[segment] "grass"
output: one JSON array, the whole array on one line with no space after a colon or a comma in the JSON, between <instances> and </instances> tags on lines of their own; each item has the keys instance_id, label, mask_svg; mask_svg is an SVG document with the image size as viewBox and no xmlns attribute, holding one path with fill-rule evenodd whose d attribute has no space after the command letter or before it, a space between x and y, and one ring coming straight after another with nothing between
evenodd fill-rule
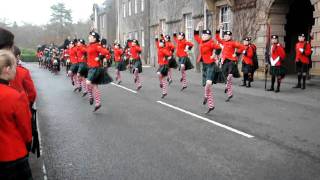
<instances>
[{"instance_id":1,"label":"grass","mask_svg":"<svg viewBox=\"0 0 320 180\"><path fill-rule=\"evenodd\" d=\"M22 55L22 60L25 62L36 62L38 61L36 55L36 50L30 49L21 49Z\"/></svg>"}]
</instances>

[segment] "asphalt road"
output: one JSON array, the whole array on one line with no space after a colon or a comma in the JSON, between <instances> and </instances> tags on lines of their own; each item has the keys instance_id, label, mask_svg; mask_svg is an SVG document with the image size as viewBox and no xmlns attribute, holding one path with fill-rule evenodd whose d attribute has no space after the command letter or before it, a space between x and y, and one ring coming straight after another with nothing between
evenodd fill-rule
<instances>
[{"instance_id":1,"label":"asphalt road","mask_svg":"<svg viewBox=\"0 0 320 180\"><path fill-rule=\"evenodd\" d=\"M295 81L289 78L284 80L281 93L264 92L264 81L255 80L251 89L239 87L240 79L236 80L236 85L234 89L234 98L230 103L225 102L224 85L220 84L213 86L216 97L216 109L209 115L205 115L207 108L202 105L203 89L201 85L201 75L192 71L188 72L188 89L180 93L179 73L175 73L174 82L169 88L169 94L165 99L161 99L161 92L154 68L145 68L142 75L143 87L140 91L136 93L132 75L127 72L123 73L123 87L112 85L101 86L103 107L97 112L93 114L87 98L82 98L79 93L74 93L70 82L63 72L56 76L34 64L28 66L31 71L38 90L38 96L39 123L41 134L42 158L36 160L32 155L31 163L35 179L83 179L150 180L154 179L173 180L179 179L242 180L257 180L261 179L280 180L320 180L320 122L319 118L320 102L320 82L314 80L309 83L305 91L292 89ZM113 68L110 73L114 75Z\"/></svg>"}]
</instances>

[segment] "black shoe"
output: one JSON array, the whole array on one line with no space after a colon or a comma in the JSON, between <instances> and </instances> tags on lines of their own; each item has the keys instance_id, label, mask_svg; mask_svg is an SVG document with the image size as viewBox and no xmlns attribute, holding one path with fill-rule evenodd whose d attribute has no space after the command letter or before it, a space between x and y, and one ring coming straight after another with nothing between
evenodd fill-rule
<instances>
[{"instance_id":1,"label":"black shoe","mask_svg":"<svg viewBox=\"0 0 320 180\"><path fill-rule=\"evenodd\" d=\"M297 84L297 85L292 88L301 88L301 84Z\"/></svg>"},{"instance_id":2,"label":"black shoe","mask_svg":"<svg viewBox=\"0 0 320 180\"><path fill-rule=\"evenodd\" d=\"M137 91L139 91L142 87L143 86L139 86L138 88L137 86Z\"/></svg>"},{"instance_id":3,"label":"black shoe","mask_svg":"<svg viewBox=\"0 0 320 180\"><path fill-rule=\"evenodd\" d=\"M82 90L82 88L80 86L78 89L78 92L81 92Z\"/></svg>"},{"instance_id":4,"label":"black shoe","mask_svg":"<svg viewBox=\"0 0 320 180\"><path fill-rule=\"evenodd\" d=\"M163 88L163 84L160 84L160 88Z\"/></svg>"},{"instance_id":5,"label":"black shoe","mask_svg":"<svg viewBox=\"0 0 320 180\"><path fill-rule=\"evenodd\" d=\"M182 87L181 91L185 90L187 87L185 86L186 87Z\"/></svg>"},{"instance_id":6,"label":"black shoe","mask_svg":"<svg viewBox=\"0 0 320 180\"><path fill-rule=\"evenodd\" d=\"M233 95L229 96L225 102L229 102L231 99L232 97L233 99Z\"/></svg>"},{"instance_id":7,"label":"black shoe","mask_svg":"<svg viewBox=\"0 0 320 180\"><path fill-rule=\"evenodd\" d=\"M122 81L118 81L118 85L120 85Z\"/></svg>"},{"instance_id":8,"label":"black shoe","mask_svg":"<svg viewBox=\"0 0 320 180\"><path fill-rule=\"evenodd\" d=\"M226 88L225 87L224 93L227 93L228 89Z\"/></svg>"},{"instance_id":9,"label":"black shoe","mask_svg":"<svg viewBox=\"0 0 320 180\"><path fill-rule=\"evenodd\" d=\"M208 98L205 97L203 101L203 105L206 105L207 103Z\"/></svg>"},{"instance_id":10,"label":"black shoe","mask_svg":"<svg viewBox=\"0 0 320 180\"><path fill-rule=\"evenodd\" d=\"M79 88L78 87L73 90L74 92L78 91Z\"/></svg>"},{"instance_id":11,"label":"black shoe","mask_svg":"<svg viewBox=\"0 0 320 180\"><path fill-rule=\"evenodd\" d=\"M75 84L73 80L72 82L72 86L76 85Z\"/></svg>"},{"instance_id":12,"label":"black shoe","mask_svg":"<svg viewBox=\"0 0 320 180\"><path fill-rule=\"evenodd\" d=\"M84 97L89 93L85 92L84 92L82 96L83 97Z\"/></svg>"},{"instance_id":13,"label":"black shoe","mask_svg":"<svg viewBox=\"0 0 320 180\"><path fill-rule=\"evenodd\" d=\"M89 100L90 105L93 105L94 100L95 99L91 98Z\"/></svg>"},{"instance_id":14,"label":"black shoe","mask_svg":"<svg viewBox=\"0 0 320 180\"><path fill-rule=\"evenodd\" d=\"M170 82L170 78L167 78L167 82Z\"/></svg>"},{"instance_id":15,"label":"black shoe","mask_svg":"<svg viewBox=\"0 0 320 180\"><path fill-rule=\"evenodd\" d=\"M183 80L183 78L181 78L180 81L181 83Z\"/></svg>"},{"instance_id":16,"label":"black shoe","mask_svg":"<svg viewBox=\"0 0 320 180\"><path fill-rule=\"evenodd\" d=\"M275 92L275 93L279 93L280 91L280 89L276 89Z\"/></svg>"},{"instance_id":17,"label":"black shoe","mask_svg":"<svg viewBox=\"0 0 320 180\"><path fill-rule=\"evenodd\" d=\"M137 78L134 78L134 83L138 82L137 81Z\"/></svg>"},{"instance_id":18,"label":"black shoe","mask_svg":"<svg viewBox=\"0 0 320 180\"><path fill-rule=\"evenodd\" d=\"M167 94L162 94L161 98L163 99L163 98L167 96Z\"/></svg>"},{"instance_id":19,"label":"black shoe","mask_svg":"<svg viewBox=\"0 0 320 180\"><path fill-rule=\"evenodd\" d=\"M102 107L100 106L102 105L98 105L97 107L96 105L93 111L94 112L95 112Z\"/></svg>"},{"instance_id":20,"label":"black shoe","mask_svg":"<svg viewBox=\"0 0 320 180\"><path fill-rule=\"evenodd\" d=\"M304 90L307 88L304 86L302 86L301 89Z\"/></svg>"},{"instance_id":21,"label":"black shoe","mask_svg":"<svg viewBox=\"0 0 320 180\"><path fill-rule=\"evenodd\" d=\"M270 88L268 89L266 90L268 91L274 91L274 88Z\"/></svg>"},{"instance_id":22,"label":"black shoe","mask_svg":"<svg viewBox=\"0 0 320 180\"><path fill-rule=\"evenodd\" d=\"M173 81L170 79L169 81L169 85L171 85Z\"/></svg>"},{"instance_id":23,"label":"black shoe","mask_svg":"<svg viewBox=\"0 0 320 180\"><path fill-rule=\"evenodd\" d=\"M207 112L204 114L208 114L216 108L214 107L210 108L209 108Z\"/></svg>"}]
</instances>

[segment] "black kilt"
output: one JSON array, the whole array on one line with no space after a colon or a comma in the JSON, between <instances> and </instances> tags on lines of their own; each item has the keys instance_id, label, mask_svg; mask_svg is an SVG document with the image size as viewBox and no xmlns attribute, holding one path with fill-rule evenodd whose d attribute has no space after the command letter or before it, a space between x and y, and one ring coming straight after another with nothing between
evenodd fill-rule
<instances>
[{"instance_id":1,"label":"black kilt","mask_svg":"<svg viewBox=\"0 0 320 180\"><path fill-rule=\"evenodd\" d=\"M115 62L115 68L120 71L125 71L126 69L126 65L127 67L126 61L121 61L119 62Z\"/></svg>"},{"instance_id":2,"label":"black kilt","mask_svg":"<svg viewBox=\"0 0 320 180\"><path fill-rule=\"evenodd\" d=\"M239 70L238 69L237 62L229 60L230 59L226 59L225 61L224 59L224 62L222 66L222 71L225 77L229 76L228 75L228 74L232 74L234 78L239 78L240 76Z\"/></svg>"},{"instance_id":3,"label":"black kilt","mask_svg":"<svg viewBox=\"0 0 320 180\"><path fill-rule=\"evenodd\" d=\"M193 64L191 62L189 57L180 57L179 60L180 67L181 69L181 65L184 64L185 66L185 70L189 70L194 68Z\"/></svg>"},{"instance_id":4,"label":"black kilt","mask_svg":"<svg viewBox=\"0 0 320 180\"><path fill-rule=\"evenodd\" d=\"M87 79L93 84L108 84L112 82L113 80L106 70L104 68L100 67L95 67L97 68L90 68L88 72L88 76Z\"/></svg>"},{"instance_id":5,"label":"black kilt","mask_svg":"<svg viewBox=\"0 0 320 180\"><path fill-rule=\"evenodd\" d=\"M224 83L225 81L225 79L221 69L214 63L208 64L202 63L202 85L205 86L207 80L210 80L214 83L212 84L220 83Z\"/></svg>"},{"instance_id":6,"label":"black kilt","mask_svg":"<svg viewBox=\"0 0 320 180\"><path fill-rule=\"evenodd\" d=\"M132 61L133 67L135 70L137 68L138 69L138 73L142 73L142 64L141 59L137 59Z\"/></svg>"},{"instance_id":7,"label":"black kilt","mask_svg":"<svg viewBox=\"0 0 320 180\"><path fill-rule=\"evenodd\" d=\"M270 69L270 75L275 76L279 76L284 77L286 73L286 69L282 66L271 66Z\"/></svg>"},{"instance_id":8,"label":"black kilt","mask_svg":"<svg viewBox=\"0 0 320 180\"><path fill-rule=\"evenodd\" d=\"M160 72L162 76L167 76L168 75L169 67L168 65L160 65L157 71L158 72Z\"/></svg>"},{"instance_id":9,"label":"black kilt","mask_svg":"<svg viewBox=\"0 0 320 180\"><path fill-rule=\"evenodd\" d=\"M81 74L79 75L83 77L87 77L88 73L88 65L87 67L86 63L82 62L78 64L80 65L79 66L77 74L78 73Z\"/></svg>"},{"instance_id":10,"label":"black kilt","mask_svg":"<svg viewBox=\"0 0 320 180\"><path fill-rule=\"evenodd\" d=\"M175 58L173 57L172 56L170 60L169 58L169 65L168 63L169 68L172 68L177 69L178 68L178 64Z\"/></svg>"},{"instance_id":11,"label":"black kilt","mask_svg":"<svg viewBox=\"0 0 320 180\"><path fill-rule=\"evenodd\" d=\"M299 73L307 73L309 69L309 64L305 64L299 61L300 62L296 62L296 72Z\"/></svg>"},{"instance_id":12,"label":"black kilt","mask_svg":"<svg viewBox=\"0 0 320 180\"><path fill-rule=\"evenodd\" d=\"M78 63L76 64L72 64L70 68L70 72L71 70L73 74L76 74L78 72L79 64Z\"/></svg>"},{"instance_id":13,"label":"black kilt","mask_svg":"<svg viewBox=\"0 0 320 180\"><path fill-rule=\"evenodd\" d=\"M243 62L242 64L242 68L241 71L245 74L249 74L249 73L253 74L254 70L254 67L251 65L247 64Z\"/></svg>"}]
</instances>

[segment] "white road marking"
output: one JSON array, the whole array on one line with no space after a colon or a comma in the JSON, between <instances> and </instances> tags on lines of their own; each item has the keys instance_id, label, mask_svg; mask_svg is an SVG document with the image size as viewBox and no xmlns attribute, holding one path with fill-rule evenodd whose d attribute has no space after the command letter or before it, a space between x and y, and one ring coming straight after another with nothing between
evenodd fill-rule
<instances>
[{"instance_id":1,"label":"white road marking","mask_svg":"<svg viewBox=\"0 0 320 180\"><path fill-rule=\"evenodd\" d=\"M144 65L141 67L146 68L150 68L152 66L148 65Z\"/></svg>"},{"instance_id":2,"label":"white road marking","mask_svg":"<svg viewBox=\"0 0 320 180\"><path fill-rule=\"evenodd\" d=\"M123 89L136 94L138 92L136 91L135 91L126 87L113 83L110 83L115 86Z\"/></svg>"},{"instance_id":3,"label":"white road marking","mask_svg":"<svg viewBox=\"0 0 320 180\"><path fill-rule=\"evenodd\" d=\"M210 123L225 129L227 129L227 130L243 136L249 138L254 138L254 136L241 131L228 126L217 122L201 116L188 111L172 105L166 103L161 101L157 101L157 103L159 103L163 105L171 108L184 113L192 116L202 120Z\"/></svg>"}]
</instances>

